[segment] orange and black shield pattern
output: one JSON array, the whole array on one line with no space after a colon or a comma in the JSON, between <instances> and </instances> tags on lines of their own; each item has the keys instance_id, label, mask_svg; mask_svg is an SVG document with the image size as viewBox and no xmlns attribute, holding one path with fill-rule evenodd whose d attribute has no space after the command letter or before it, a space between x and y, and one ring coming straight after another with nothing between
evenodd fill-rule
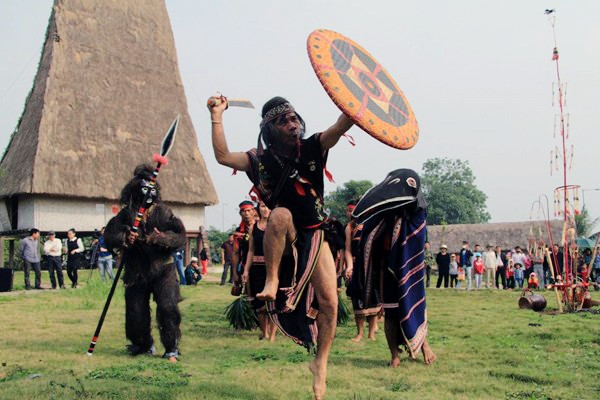
<instances>
[{"instance_id":1,"label":"orange and black shield pattern","mask_svg":"<svg viewBox=\"0 0 600 400\"><path fill-rule=\"evenodd\" d=\"M378 140L392 147L400 149L410 149L417 143L419 136L418 124L412 109L405 96L383 67L362 47L350 39L334 31L319 29L311 33L306 42L310 61L320 82L335 104L362 129Z\"/></svg>"}]
</instances>

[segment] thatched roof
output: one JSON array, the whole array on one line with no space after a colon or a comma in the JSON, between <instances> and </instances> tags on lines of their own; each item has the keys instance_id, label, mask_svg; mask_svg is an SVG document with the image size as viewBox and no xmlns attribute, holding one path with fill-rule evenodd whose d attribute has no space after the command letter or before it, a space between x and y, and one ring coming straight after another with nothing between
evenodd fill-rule
<instances>
[{"instance_id":1,"label":"thatched roof","mask_svg":"<svg viewBox=\"0 0 600 400\"><path fill-rule=\"evenodd\" d=\"M428 235L428 239L431 244L431 248L435 251L443 244L447 244L449 252L458 252L462 247L462 243L465 239L469 243L472 250L476 243L481 245L483 249L489 244L495 246L499 245L505 250L511 249L518 245L524 249L527 249L529 238L533 236L537 240L541 239L547 244L549 243L548 234L545 221L526 221L522 222L515 222L475 224L437 225L427 227ZM551 230L554 243L560 243L563 230L563 221L550 221Z\"/></svg>"},{"instance_id":2,"label":"thatched roof","mask_svg":"<svg viewBox=\"0 0 600 400\"><path fill-rule=\"evenodd\" d=\"M187 103L179 71L173 35L164 1L130 0L111 1L97 0L55 0L48 27L44 48L36 78L19 124L0 163L0 198L20 194L60 195L115 200L137 164L151 161L152 154L158 152L163 137L176 115L180 114L180 124L174 146L169 155L169 165L162 170L159 179L163 189L163 199L169 202L188 204L211 205L217 203L217 196L198 146L195 131L188 113Z\"/></svg>"}]
</instances>

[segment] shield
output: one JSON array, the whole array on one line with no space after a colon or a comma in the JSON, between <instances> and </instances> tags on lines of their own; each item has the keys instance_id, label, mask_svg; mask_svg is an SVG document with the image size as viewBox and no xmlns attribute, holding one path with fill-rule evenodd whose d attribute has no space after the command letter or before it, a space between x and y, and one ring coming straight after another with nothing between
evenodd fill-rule
<instances>
[{"instance_id":1,"label":"shield","mask_svg":"<svg viewBox=\"0 0 600 400\"><path fill-rule=\"evenodd\" d=\"M307 42L307 48L311 64L319 80L328 94L341 111L354 121L360 128L378 140L392 147L400 149L410 149L417 143L419 136L418 124L412 109L405 96L385 69L362 47L350 39L336 32L320 29L310 33Z\"/></svg>"}]
</instances>

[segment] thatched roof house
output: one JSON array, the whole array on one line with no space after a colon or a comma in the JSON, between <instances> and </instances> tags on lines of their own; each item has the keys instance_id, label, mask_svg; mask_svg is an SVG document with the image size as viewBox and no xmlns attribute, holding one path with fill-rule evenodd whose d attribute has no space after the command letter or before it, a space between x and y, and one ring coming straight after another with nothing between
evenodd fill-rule
<instances>
[{"instance_id":1,"label":"thatched roof house","mask_svg":"<svg viewBox=\"0 0 600 400\"><path fill-rule=\"evenodd\" d=\"M533 237L536 241L540 239L549 244L548 234L545 221L525 221L523 222L513 222L478 224L433 225L427 227L428 235L428 239L434 252L443 244L448 245L448 252L458 252L462 247L462 243L465 239L469 243L472 250L476 243L481 245L483 249L489 244L495 246L499 245L504 250L512 249L517 245L524 249L527 249L529 240ZM563 221L554 220L550 222L552 235L554 243L560 243L563 231Z\"/></svg>"},{"instance_id":2,"label":"thatched roof house","mask_svg":"<svg viewBox=\"0 0 600 400\"><path fill-rule=\"evenodd\" d=\"M163 199L174 207L188 228L197 230L204 222L204 206L217 203L217 195L198 146L195 131L190 118L179 69L172 30L164 1L128 0L114 1L92 0L55 0L35 81L19 123L0 162L0 205L0 231L37 227L42 230L65 230L72 226L83 231L100 227L114 214L120 190L131 177L136 164L151 161L152 154L158 152L165 133L176 115L180 114L180 123L174 146L169 155L169 165L162 169L159 177Z\"/></svg>"}]
</instances>

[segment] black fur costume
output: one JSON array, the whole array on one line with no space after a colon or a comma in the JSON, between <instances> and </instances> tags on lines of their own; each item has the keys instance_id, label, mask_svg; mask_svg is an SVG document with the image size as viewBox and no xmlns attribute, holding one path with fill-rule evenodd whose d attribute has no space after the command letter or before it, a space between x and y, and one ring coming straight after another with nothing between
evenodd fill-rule
<instances>
[{"instance_id":1,"label":"black fur costume","mask_svg":"<svg viewBox=\"0 0 600 400\"><path fill-rule=\"evenodd\" d=\"M172 252L186 244L185 227L179 218L173 215L172 211L161 202L160 189L157 182L155 190L148 187L153 171L151 166L142 164L135 168L133 179L121 190L120 202L123 206L119 213L108 222L104 235L106 244L109 250L118 249L124 250L123 261L125 268L124 276L126 307L126 336L131 342L129 349L132 354L154 353L153 340L151 333L151 313L149 301L151 293L157 305L156 315L162 343L165 349L164 357L178 356L178 345L181 334L180 328L181 316L177 303L181 300L176 268L168 261ZM137 239L130 231L139 208L148 189L152 191L153 203L145 213L139 226Z\"/></svg>"}]
</instances>

